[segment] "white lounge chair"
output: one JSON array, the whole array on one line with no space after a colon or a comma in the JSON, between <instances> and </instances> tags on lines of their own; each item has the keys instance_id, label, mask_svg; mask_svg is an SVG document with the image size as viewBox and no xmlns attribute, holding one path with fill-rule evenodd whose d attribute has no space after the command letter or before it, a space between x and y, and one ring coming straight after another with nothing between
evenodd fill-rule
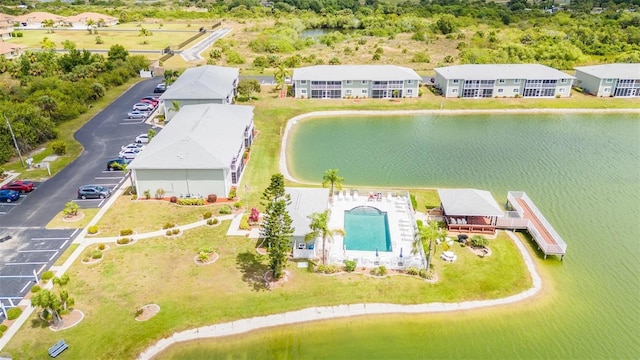
<instances>
[{"instance_id":1,"label":"white lounge chair","mask_svg":"<svg viewBox=\"0 0 640 360\"><path fill-rule=\"evenodd\" d=\"M354 189L353 194L352 196L354 201L357 201L358 199L358 192L359 191L355 190Z\"/></svg>"}]
</instances>

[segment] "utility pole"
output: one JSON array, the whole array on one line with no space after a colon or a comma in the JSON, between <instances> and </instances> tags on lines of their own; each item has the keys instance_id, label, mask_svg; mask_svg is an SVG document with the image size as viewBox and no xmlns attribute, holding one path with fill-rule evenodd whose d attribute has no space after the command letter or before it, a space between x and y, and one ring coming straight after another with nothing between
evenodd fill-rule
<instances>
[{"instance_id":1,"label":"utility pole","mask_svg":"<svg viewBox=\"0 0 640 360\"><path fill-rule=\"evenodd\" d=\"M10 131L11 137L12 135L13 142L19 156L22 166L25 167L25 165L20 150L10 123L8 119L4 113L3 113L6 123Z\"/></svg>"}]
</instances>

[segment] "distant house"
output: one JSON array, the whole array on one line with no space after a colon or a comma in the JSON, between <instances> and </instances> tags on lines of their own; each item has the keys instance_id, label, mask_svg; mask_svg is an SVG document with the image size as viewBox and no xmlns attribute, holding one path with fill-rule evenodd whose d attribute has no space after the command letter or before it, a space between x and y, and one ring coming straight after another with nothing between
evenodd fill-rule
<instances>
[{"instance_id":1,"label":"distant house","mask_svg":"<svg viewBox=\"0 0 640 360\"><path fill-rule=\"evenodd\" d=\"M628 64L608 64L579 67L575 68L576 72L575 75L576 79L575 86L582 88L585 92L601 97L640 97L640 63Z\"/></svg>"},{"instance_id":2,"label":"distant house","mask_svg":"<svg viewBox=\"0 0 640 360\"><path fill-rule=\"evenodd\" d=\"M296 98L332 99L347 98L410 98L419 96L418 89L422 79L415 71L409 68L392 65L319 65L294 69L292 79L294 86Z\"/></svg>"},{"instance_id":3,"label":"distant house","mask_svg":"<svg viewBox=\"0 0 640 360\"><path fill-rule=\"evenodd\" d=\"M244 151L253 143L254 129L253 118L254 110L253 106L231 106L219 104L186 105L175 115L175 119L166 125L164 129L155 136L141 153L126 168L131 170L137 192L141 196L147 190L154 194L159 189L164 189L166 196L191 197L206 196L213 193L220 197L226 197L233 186L238 186L244 167Z\"/></svg>"},{"instance_id":4,"label":"distant house","mask_svg":"<svg viewBox=\"0 0 640 360\"><path fill-rule=\"evenodd\" d=\"M25 48L27 48L27 46L16 44L4 42L0 42L0 55L1 55L8 59L12 59L20 56Z\"/></svg>"},{"instance_id":5,"label":"distant house","mask_svg":"<svg viewBox=\"0 0 640 360\"><path fill-rule=\"evenodd\" d=\"M160 96L160 100L163 105L166 121L171 120L175 113L172 108L175 101L180 107L195 104L232 104L236 94L236 90L239 79L239 69L235 68L208 65L187 69L175 82L168 87L164 93Z\"/></svg>"},{"instance_id":6,"label":"distant house","mask_svg":"<svg viewBox=\"0 0 640 360\"><path fill-rule=\"evenodd\" d=\"M442 93L444 97L478 98L499 97L542 97L546 98L559 97L569 97L574 77L558 70L540 64L469 64L436 68L435 85Z\"/></svg>"},{"instance_id":7,"label":"distant house","mask_svg":"<svg viewBox=\"0 0 640 360\"><path fill-rule=\"evenodd\" d=\"M292 220L292 224L294 231L292 239L293 255L294 258L305 258L309 259L316 258L317 247L315 243L316 239L306 241L305 236L312 231L309 229L310 221L309 216L314 213L319 213L328 209L329 201L329 188L298 188L286 187L285 192L291 196L291 203L287 206L287 210Z\"/></svg>"},{"instance_id":8,"label":"distant house","mask_svg":"<svg viewBox=\"0 0 640 360\"><path fill-rule=\"evenodd\" d=\"M48 20L52 20L54 27L60 26L64 26L65 17L46 12L33 12L22 15L14 17L13 21L21 28L40 28L44 27L43 22Z\"/></svg>"},{"instance_id":9,"label":"distant house","mask_svg":"<svg viewBox=\"0 0 640 360\"><path fill-rule=\"evenodd\" d=\"M11 38L14 27L13 26L13 16L5 14L0 13L0 40L3 40Z\"/></svg>"},{"instance_id":10,"label":"distant house","mask_svg":"<svg viewBox=\"0 0 640 360\"><path fill-rule=\"evenodd\" d=\"M69 26L75 28L79 28L86 29L89 24L94 25L98 27L104 27L113 26L118 24L118 18L98 13L90 12L85 12L74 16L70 16L65 19L65 23Z\"/></svg>"}]
</instances>

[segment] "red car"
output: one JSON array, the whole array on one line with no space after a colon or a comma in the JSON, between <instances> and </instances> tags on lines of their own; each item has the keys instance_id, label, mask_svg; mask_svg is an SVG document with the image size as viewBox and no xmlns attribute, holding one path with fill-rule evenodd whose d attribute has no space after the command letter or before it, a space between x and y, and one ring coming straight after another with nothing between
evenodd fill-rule
<instances>
[{"instance_id":1,"label":"red car","mask_svg":"<svg viewBox=\"0 0 640 360\"><path fill-rule=\"evenodd\" d=\"M2 190L14 190L23 193L30 192L34 190L34 183L30 181L25 181L19 180L8 184L4 185L0 188Z\"/></svg>"},{"instance_id":2,"label":"red car","mask_svg":"<svg viewBox=\"0 0 640 360\"><path fill-rule=\"evenodd\" d=\"M139 101L142 103L146 103L150 104L155 107L159 104L157 103L159 102L145 98L144 98Z\"/></svg>"}]
</instances>

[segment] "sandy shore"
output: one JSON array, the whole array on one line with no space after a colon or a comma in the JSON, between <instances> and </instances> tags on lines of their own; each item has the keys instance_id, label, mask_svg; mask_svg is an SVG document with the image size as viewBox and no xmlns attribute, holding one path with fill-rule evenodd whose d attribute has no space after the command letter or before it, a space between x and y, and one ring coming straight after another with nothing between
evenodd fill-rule
<instances>
[{"instance_id":1,"label":"sandy shore","mask_svg":"<svg viewBox=\"0 0 640 360\"><path fill-rule=\"evenodd\" d=\"M283 135L279 163L280 171L287 180L298 183L305 183L293 177L290 173L288 169L286 154L287 154L288 138L291 130L299 121L310 118L319 117L351 116L366 115L387 115L392 116L429 114L430 115L460 115L483 114L567 114L602 114L625 113L636 113L640 115L640 109L585 109L571 108L565 109L549 108L542 109L484 109L462 110L353 110L331 111L319 111L302 114L292 118L288 121Z\"/></svg>"}]
</instances>

